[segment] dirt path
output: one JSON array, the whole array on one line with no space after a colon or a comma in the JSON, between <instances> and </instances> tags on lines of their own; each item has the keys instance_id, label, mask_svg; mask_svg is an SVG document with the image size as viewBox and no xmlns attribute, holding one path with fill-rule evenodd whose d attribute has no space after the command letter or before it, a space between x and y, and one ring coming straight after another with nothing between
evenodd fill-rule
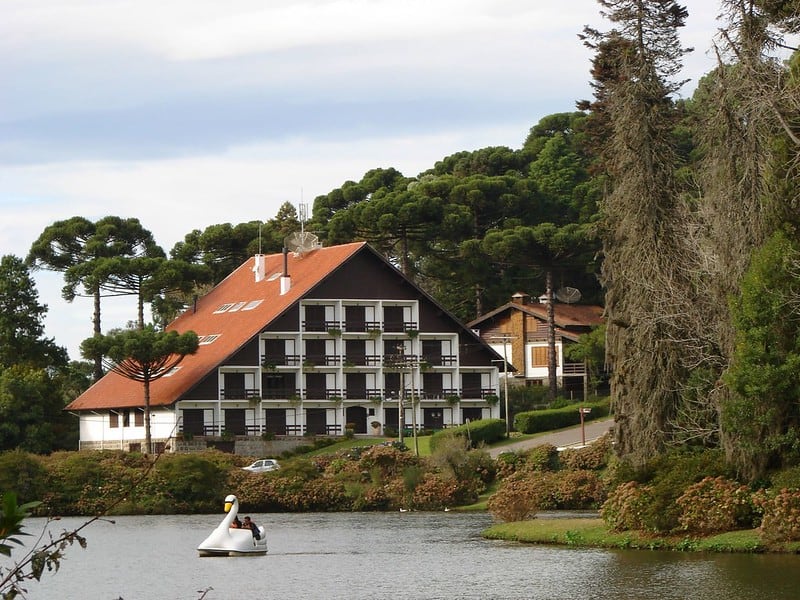
<instances>
[{"instance_id":1,"label":"dirt path","mask_svg":"<svg viewBox=\"0 0 800 600\"><path fill-rule=\"evenodd\" d=\"M573 446L580 446L582 442L581 425L574 427L544 434L536 437L489 449L490 455L496 458L501 452L510 451L519 451L543 444L552 444L558 447ZM595 421L589 421L585 423L583 435L587 444L603 435L610 430L614 422L611 417Z\"/></svg>"}]
</instances>

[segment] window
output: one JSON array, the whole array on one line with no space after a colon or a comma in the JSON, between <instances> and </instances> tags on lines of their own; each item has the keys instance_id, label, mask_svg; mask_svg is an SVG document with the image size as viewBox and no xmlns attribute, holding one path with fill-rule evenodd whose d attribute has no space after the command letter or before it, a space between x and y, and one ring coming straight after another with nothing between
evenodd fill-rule
<instances>
[{"instance_id":1,"label":"window","mask_svg":"<svg viewBox=\"0 0 800 600\"><path fill-rule=\"evenodd\" d=\"M247 303L245 302L237 302L237 303L230 307L228 311L226 312L236 312L242 309Z\"/></svg>"},{"instance_id":2,"label":"window","mask_svg":"<svg viewBox=\"0 0 800 600\"><path fill-rule=\"evenodd\" d=\"M218 314L226 312L235 304L231 303L228 303L220 306L215 310L213 314Z\"/></svg>"},{"instance_id":3,"label":"window","mask_svg":"<svg viewBox=\"0 0 800 600\"><path fill-rule=\"evenodd\" d=\"M545 347L532 347L532 366L537 367L548 367L548 347L544 346ZM558 365L558 354L556 351L556 365Z\"/></svg>"},{"instance_id":4,"label":"window","mask_svg":"<svg viewBox=\"0 0 800 600\"><path fill-rule=\"evenodd\" d=\"M118 428L119 426L119 416L117 412L111 411L109 414L109 427L112 428Z\"/></svg>"},{"instance_id":5,"label":"window","mask_svg":"<svg viewBox=\"0 0 800 600\"><path fill-rule=\"evenodd\" d=\"M264 300L253 300L246 304L241 310L244 311L249 311L254 309L258 307L263 301Z\"/></svg>"},{"instance_id":6,"label":"window","mask_svg":"<svg viewBox=\"0 0 800 600\"><path fill-rule=\"evenodd\" d=\"M202 345L207 345L212 343L217 339L219 338L221 334L214 334L210 335L202 336L199 340L199 344Z\"/></svg>"},{"instance_id":7,"label":"window","mask_svg":"<svg viewBox=\"0 0 800 600\"><path fill-rule=\"evenodd\" d=\"M139 427L140 427L144 426L144 411L142 410L137 409L134 414L134 426Z\"/></svg>"},{"instance_id":8,"label":"window","mask_svg":"<svg viewBox=\"0 0 800 600\"><path fill-rule=\"evenodd\" d=\"M130 411L127 409L125 409L122 414L122 421L123 427L129 427L130 425Z\"/></svg>"}]
</instances>

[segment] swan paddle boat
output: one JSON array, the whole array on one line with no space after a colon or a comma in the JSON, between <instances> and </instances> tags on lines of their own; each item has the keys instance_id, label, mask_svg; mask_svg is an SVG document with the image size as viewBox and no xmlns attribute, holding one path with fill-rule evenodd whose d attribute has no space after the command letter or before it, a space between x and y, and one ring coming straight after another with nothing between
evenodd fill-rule
<instances>
[{"instance_id":1,"label":"swan paddle boat","mask_svg":"<svg viewBox=\"0 0 800 600\"><path fill-rule=\"evenodd\" d=\"M263 555L267 553L267 545L265 527L259 526L260 539L256 540L250 529L230 528L238 514L239 504L237 497L232 494L225 498L225 508L226 515L222 521L198 547L199 556L228 556L251 555Z\"/></svg>"}]
</instances>

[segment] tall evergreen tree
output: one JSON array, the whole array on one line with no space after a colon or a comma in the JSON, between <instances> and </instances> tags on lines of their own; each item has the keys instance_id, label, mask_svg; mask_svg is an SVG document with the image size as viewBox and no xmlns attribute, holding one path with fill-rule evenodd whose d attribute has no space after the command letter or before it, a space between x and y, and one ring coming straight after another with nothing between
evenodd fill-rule
<instances>
[{"instance_id":1,"label":"tall evergreen tree","mask_svg":"<svg viewBox=\"0 0 800 600\"><path fill-rule=\"evenodd\" d=\"M615 24L615 30L606 34L587 28L585 38L609 52L619 52L612 60L618 75L603 83L604 99L611 135L603 151L612 186L602 205L603 271L608 319L608 356L613 369L612 399L617 421L615 431L617 452L636 466L663 450L671 438L670 428L678 403L678 391L686 373L682 361L684 332L676 328L672 316L685 300L687 285L681 267L681 213L674 176L675 156L671 133L675 118L671 96L682 84L674 80L686 50L679 44L678 31L688 17L685 7L671 0L598 0L602 14Z\"/></svg>"}]
</instances>

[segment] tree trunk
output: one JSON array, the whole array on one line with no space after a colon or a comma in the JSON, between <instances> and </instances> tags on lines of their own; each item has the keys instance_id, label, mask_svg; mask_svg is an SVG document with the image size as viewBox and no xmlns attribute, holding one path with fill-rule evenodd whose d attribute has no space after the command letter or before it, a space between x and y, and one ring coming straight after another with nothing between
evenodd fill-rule
<instances>
[{"instance_id":1,"label":"tree trunk","mask_svg":"<svg viewBox=\"0 0 800 600\"><path fill-rule=\"evenodd\" d=\"M552 283L552 271L548 269L546 273L547 320L548 324L547 340L548 346L547 356L548 360L548 397L551 402L555 400L557 395L557 371L556 356L555 333L554 298Z\"/></svg>"},{"instance_id":2,"label":"tree trunk","mask_svg":"<svg viewBox=\"0 0 800 600\"><path fill-rule=\"evenodd\" d=\"M101 335L101 298L99 285L95 287L93 294L94 301L93 324L93 332L95 336ZM94 381L99 381L103 375L102 356L97 356L94 360L94 368L93 373Z\"/></svg>"},{"instance_id":3,"label":"tree trunk","mask_svg":"<svg viewBox=\"0 0 800 600\"><path fill-rule=\"evenodd\" d=\"M144 391L144 396L145 412L144 416L145 422L145 435L146 439L145 444L145 450L144 452L145 456L149 455L152 451L151 422L150 397L150 380L149 376L145 376L143 381Z\"/></svg>"}]
</instances>

